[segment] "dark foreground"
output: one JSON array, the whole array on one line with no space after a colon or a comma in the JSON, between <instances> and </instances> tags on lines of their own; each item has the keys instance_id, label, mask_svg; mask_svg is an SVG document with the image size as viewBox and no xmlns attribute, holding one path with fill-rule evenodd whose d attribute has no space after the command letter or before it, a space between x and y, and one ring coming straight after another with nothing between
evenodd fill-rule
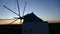
<instances>
[{"instance_id":1,"label":"dark foreground","mask_svg":"<svg viewBox=\"0 0 60 34\"><path fill-rule=\"evenodd\" d=\"M21 34L21 25L17 25L16 24L12 25L0 25L0 34Z\"/></svg>"},{"instance_id":2,"label":"dark foreground","mask_svg":"<svg viewBox=\"0 0 60 34\"><path fill-rule=\"evenodd\" d=\"M49 28L50 34L60 34L60 23L51 23L50 25L49 23Z\"/></svg>"},{"instance_id":3,"label":"dark foreground","mask_svg":"<svg viewBox=\"0 0 60 34\"><path fill-rule=\"evenodd\" d=\"M13 25L0 25L0 34L21 34L21 25L15 25L17 24ZM50 23L49 26L49 30L50 34L60 34L60 23Z\"/></svg>"}]
</instances>

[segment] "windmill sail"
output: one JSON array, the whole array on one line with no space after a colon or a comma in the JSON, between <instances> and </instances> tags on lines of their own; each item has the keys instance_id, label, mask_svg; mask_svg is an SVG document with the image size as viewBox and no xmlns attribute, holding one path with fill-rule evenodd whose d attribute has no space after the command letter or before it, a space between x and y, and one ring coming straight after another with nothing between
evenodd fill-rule
<instances>
[{"instance_id":1,"label":"windmill sail","mask_svg":"<svg viewBox=\"0 0 60 34\"><path fill-rule=\"evenodd\" d=\"M18 16L20 16L18 14L10 9L4 5L3 4L4 7L12 12Z\"/></svg>"},{"instance_id":2,"label":"windmill sail","mask_svg":"<svg viewBox=\"0 0 60 34\"><path fill-rule=\"evenodd\" d=\"M17 18L16 20L15 20L8 24L11 24L18 20Z\"/></svg>"},{"instance_id":3,"label":"windmill sail","mask_svg":"<svg viewBox=\"0 0 60 34\"><path fill-rule=\"evenodd\" d=\"M18 0L17 1L17 5L18 9L19 17L22 17L20 15L20 11L19 4Z\"/></svg>"},{"instance_id":4,"label":"windmill sail","mask_svg":"<svg viewBox=\"0 0 60 34\"><path fill-rule=\"evenodd\" d=\"M27 3L26 1L24 7L22 17L24 16L25 11Z\"/></svg>"}]
</instances>

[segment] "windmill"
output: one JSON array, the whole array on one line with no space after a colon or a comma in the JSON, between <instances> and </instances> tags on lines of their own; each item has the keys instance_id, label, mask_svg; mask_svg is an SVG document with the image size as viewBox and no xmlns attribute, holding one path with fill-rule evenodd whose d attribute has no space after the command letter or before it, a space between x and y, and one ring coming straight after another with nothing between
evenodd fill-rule
<instances>
[{"instance_id":1,"label":"windmill","mask_svg":"<svg viewBox=\"0 0 60 34\"><path fill-rule=\"evenodd\" d=\"M15 17L16 20L15 20L8 24L11 24L18 20L19 18L21 24L21 20L22 21L24 17L23 18L25 10L27 2L26 1L24 7L23 11L22 18L20 14L20 9L18 0L15 1L17 1L16 4L17 2L18 14L12 10L7 7L8 6L3 5L3 7L4 7L10 11L20 17Z\"/></svg>"},{"instance_id":2,"label":"windmill","mask_svg":"<svg viewBox=\"0 0 60 34\"><path fill-rule=\"evenodd\" d=\"M11 24L18 20L19 18L21 24L22 19L24 19L24 23L22 25L22 34L26 34L24 33L28 34L27 33L31 34L29 33L34 34L38 34L36 33L41 34L49 34L48 22L46 22L37 17L36 15L32 13L24 16L24 14L27 2L26 4L26 1L24 7L22 17L20 15L20 11L19 4L18 0L17 1L18 13L18 14L4 5L3 4L4 7L12 12L18 16L20 17L15 17L16 20L15 20L8 24Z\"/></svg>"}]
</instances>

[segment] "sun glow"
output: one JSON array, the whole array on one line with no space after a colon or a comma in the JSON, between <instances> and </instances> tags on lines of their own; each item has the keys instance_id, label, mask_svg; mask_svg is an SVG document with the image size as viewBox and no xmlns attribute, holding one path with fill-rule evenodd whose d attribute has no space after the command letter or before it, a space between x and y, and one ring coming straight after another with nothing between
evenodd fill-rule
<instances>
[{"instance_id":1,"label":"sun glow","mask_svg":"<svg viewBox=\"0 0 60 34\"><path fill-rule=\"evenodd\" d=\"M15 20L7 20L3 21L4 20L0 21L0 24L8 24L12 22L13 21ZM24 20L23 19L21 20L18 19L18 20L11 24L22 24Z\"/></svg>"},{"instance_id":2,"label":"sun glow","mask_svg":"<svg viewBox=\"0 0 60 34\"><path fill-rule=\"evenodd\" d=\"M24 20L22 19L23 20L18 19L17 21L12 24L22 24Z\"/></svg>"}]
</instances>

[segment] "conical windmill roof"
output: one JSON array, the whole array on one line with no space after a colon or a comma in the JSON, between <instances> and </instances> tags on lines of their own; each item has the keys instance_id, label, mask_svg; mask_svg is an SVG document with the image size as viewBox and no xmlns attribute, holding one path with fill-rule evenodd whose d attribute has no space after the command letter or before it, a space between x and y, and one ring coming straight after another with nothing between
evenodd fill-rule
<instances>
[{"instance_id":1,"label":"conical windmill roof","mask_svg":"<svg viewBox=\"0 0 60 34\"><path fill-rule=\"evenodd\" d=\"M32 12L33 13L28 14L24 16L24 22L43 22L43 20L38 17Z\"/></svg>"}]
</instances>

